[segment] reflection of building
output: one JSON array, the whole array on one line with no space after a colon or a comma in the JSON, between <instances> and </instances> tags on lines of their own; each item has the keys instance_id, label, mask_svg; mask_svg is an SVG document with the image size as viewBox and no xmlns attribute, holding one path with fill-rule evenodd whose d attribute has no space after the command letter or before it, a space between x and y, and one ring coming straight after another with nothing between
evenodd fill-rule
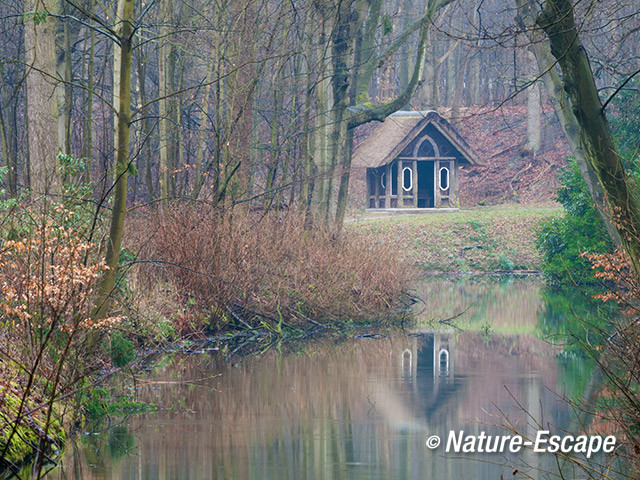
<instances>
[{"instance_id":1,"label":"reflection of building","mask_svg":"<svg viewBox=\"0 0 640 480\"><path fill-rule=\"evenodd\" d=\"M421 410L428 414L434 413L438 405L442 405L445 400L452 395L459 385L454 381L457 364L457 334L453 331L437 331L408 337L403 349L400 354L400 364L401 378L417 393L417 397L423 405Z\"/></svg>"},{"instance_id":2,"label":"reflection of building","mask_svg":"<svg viewBox=\"0 0 640 480\"><path fill-rule=\"evenodd\" d=\"M541 415L540 405L544 404L553 417L564 424L566 412L555 400L553 389L556 383L555 352L552 347L540 340L533 340L527 337L498 337L486 341L478 333L450 331L424 331L405 338L394 350L403 383L411 394L402 397L404 404L426 424L448 426L477 422L478 418L492 423L489 412L494 411L493 406L498 406L506 414L521 417L523 408L536 415Z\"/></svg>"},{"instance_id":3,"label":"reflection of building","mask_svg":"<svg viewBox=\"0 0 640 480\"><path fill-rule=\"evenodd\" d=\"M455 369L456 360L455 337L452 333L435 333L433 336L433 352L434 358L433 362L434 366L434 383L438 380L449 382L453 380Z\"/></svg>"},{"instance_id":4,"label":"reflection of building","mask_svg":"<svg viewBox=\"0 0 640 480\"><path fill-rule=\"evenodd\" d=\"M401 378L414 382L419 370L423 374L428 370L432 370L433 383L449 382L453 381L456 364L456 335L450 331L442 331L429 334L427 333L411 337L411 344L401 352Z\"/></svg>"}]
</instances>

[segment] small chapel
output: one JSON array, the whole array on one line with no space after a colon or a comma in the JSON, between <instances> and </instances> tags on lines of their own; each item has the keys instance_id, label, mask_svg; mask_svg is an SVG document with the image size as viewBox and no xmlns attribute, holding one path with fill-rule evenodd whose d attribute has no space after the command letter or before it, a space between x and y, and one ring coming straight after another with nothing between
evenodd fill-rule
<instances>
[{"instance_id":1,"label":"small chapel","mask_svg":"<svg viewBox=\"0 0 640 480\"><path fill-rule=\"evenodd\" d=\"M459 208L459 188L458 175L460 167L467 165L474 166L483 164L471 147L447 120L434 111L399 111L386 118L367 138L358 145L353 154L352 168L366 168L366 193L365 204L368 209L426 209Z\"/></svg>"}]
</instances>

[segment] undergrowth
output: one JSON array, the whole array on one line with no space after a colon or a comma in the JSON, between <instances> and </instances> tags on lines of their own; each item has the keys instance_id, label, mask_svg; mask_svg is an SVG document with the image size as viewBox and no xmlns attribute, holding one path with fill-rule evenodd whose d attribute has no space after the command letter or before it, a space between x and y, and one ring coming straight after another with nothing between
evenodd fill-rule
<instances>
[{"instance_id":1,"label":"undergrowth","mask_svg":"<svg viewBox=\"0 0 640 480\"><path fill-rule=\"evenodd\" d=\"M174 329L182 336L205 329L215 331L231 327L242 328L265 328L279 335L288 325L313 327L319 324L380 319L398 306L412 278L412 270L396 256L393 244L379 242L356 232L346 232L337 237L316 227L312 232L304 228L304 218L293 214L270 213L264 216L246 212L221 215L216 210L197 206L178 205L162 210L146 212L132 219L129 225L128 238L141 262L134 276L135 290L148 293L133 304L160 319L170 319ZM148 292L154 292L155 299L149 297Z\"/></svg>"}]
</instances>

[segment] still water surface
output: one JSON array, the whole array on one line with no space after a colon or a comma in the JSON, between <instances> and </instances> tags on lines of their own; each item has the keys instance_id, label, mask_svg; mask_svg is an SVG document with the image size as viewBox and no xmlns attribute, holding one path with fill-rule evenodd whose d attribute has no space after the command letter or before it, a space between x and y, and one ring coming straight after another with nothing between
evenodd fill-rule
<instances>
[{"instance_id":1,"label":"still water surface","mask_svg":"<svg viewBox=\"0 0 640 480\"><path fill-rule=\"evenodd\" d=\"M564 351L553 334L566 320L558 306L568 302L543 294L542 283L535 279L507 279L455 280L443 278L426 280L417 287L419 323L409 331L383 332L383 338L322 338L300 345L269 349L261 355L243 357L224 355L220 349L191 354L174 353L162 359L152 372L127 384L141 401L156 403L161 408L157 412L128 417L112 429L79 435L47 478L56 479L486 479L512 478L512 462L529 464L524 470L550 467L550 456L527 453L515 459L496 454L476 458L469 454L445 454L444 449L429 450L424 443L433 433L445 438L450 430L501 435L510 433L499 427L508 419L523 435L535 432L523 408L545 424L569 428L572 411L560 397L580 394L590 374L583 360ZM445 325L437 321L456 316Z\"/></svg>"}]
</instances>

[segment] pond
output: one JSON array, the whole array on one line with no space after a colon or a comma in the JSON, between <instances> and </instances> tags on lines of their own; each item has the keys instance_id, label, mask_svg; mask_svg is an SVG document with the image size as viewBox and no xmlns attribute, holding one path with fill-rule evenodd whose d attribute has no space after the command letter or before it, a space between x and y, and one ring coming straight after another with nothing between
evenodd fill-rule
<instances>
[{"instance_id":1,"label":"pond","mask_svg":"<svg viewBox=\"0 0 640 480\"><path fill-rule=\"evenodd\" d=\"M565 297L549 298L540 279L496 278L473 279L430 278L416 288L418 324L406 330L380 330L381 335L328 336L301 344L275 346L259 355L239 356L214 346L200 353L166 355L151 372L126 383L140 401L158 404L159 411L124 418L99 432L86 432L69 443L59 463L46 477L54 479L489 479L512 478L514 462L524 470L553 468L553 456L526 452L517 457L446 453L443 445L431 451L425 444L430 435L439 435L445 443L448 431L493 435L511 434L500 426L509 421L522 436L536 433L528 412L541 423L562 429L571 427L572 410L562 397L580 395L589 379L590 369L585 360L559 344L559 338L553 334L567 321L559 305L576 303Z\"/></svg>"}]
</instances>

